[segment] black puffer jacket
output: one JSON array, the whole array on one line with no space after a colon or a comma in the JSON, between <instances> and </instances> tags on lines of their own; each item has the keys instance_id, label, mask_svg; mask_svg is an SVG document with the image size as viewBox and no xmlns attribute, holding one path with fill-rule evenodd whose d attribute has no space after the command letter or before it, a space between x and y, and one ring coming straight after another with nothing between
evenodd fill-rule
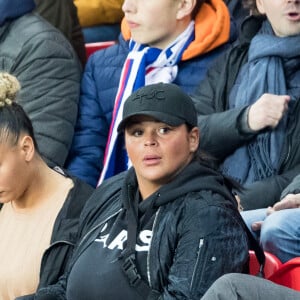
<instances>
[{"instance_id":1,"label":"black puffer jacket","mask_svg":"<svg viewBox=\"0 0 300 300\"><path fill-rule=\"evenodd\" d=\"M198 112L198 123L201 132L205 133L201 138L200 148L214 155L221 162L236 149L251 140L255 135L247 133L242 130L242 118L245 108L236 108L228 110L229 95L238 73L247 60L249 47L251 40L260 28L264 17L250 17L242 24L240 38L231 49L223 56L219 58L212 68L208 71L206 79L201 82L193 98ZM280 195L282 191L300 171L300 141L299 137L300 127L300 104L297 100L295 106L289 116L289 121L286 133L285 141L280 159L280 166L278 175L254 183L246 190L240 193L241 203L244 209L253 209L271 206L280 199Z\"/></svg>"},{"instance_id":2,"label":"black puffer jacket","mask_svg":"<svg viewBox=\"0 0 300 300\"><path fill-rule=\"evenodd\" d=\"M158 206L153 228L153 234L147 261L148 275L148 283L152 289L159 291L160 295L158 299L199 299L216 279L224 273L243 271L248 259L248 241L240 215L236 207L236 202L229 191L223 178L220 174L206 167L201 166L198 162L194 162L184 169L174 181L162 187L153 195L156 199L153 205ZM106 221L111 218L115 218L124 208L122 203L128 195L128 189L137 189L137 185L134 170L132 169L104 182L94 193L88 202L82 214L81 233L81 239L73 258L73 263L97 237ZM65 299L66 277L63 277L59 284L40 290L35 299Z\"/></svg>"}]
</instances>

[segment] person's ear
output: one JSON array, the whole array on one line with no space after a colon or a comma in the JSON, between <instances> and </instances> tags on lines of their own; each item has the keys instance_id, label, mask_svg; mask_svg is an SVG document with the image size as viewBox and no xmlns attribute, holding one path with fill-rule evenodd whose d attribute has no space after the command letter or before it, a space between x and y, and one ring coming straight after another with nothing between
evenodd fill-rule
<instances>
[{"instance_id":1,"label":"person's ear","mask_svg":"<svg viewBox=\"0 0 300 300\"><path fill-rule=\"evenodd\" d=\"M262 0L256 0L256 4L257 10L260 12L258 13L265 14L265 10L264 5Z\"/></svg>"},{"instance_id":2,"label":"person's ear","mask_svg":"<svg viewBox=\"0 0 300 300\"><path fill-rule=\"evenodd\" d=\"M22 154L23 155L26 162L27 162L31 161L35 153L35 148L33 140L30 136L26 135L25 135L20 139L19 143Z\"/></svg>"},{"instance_id":3,"label":"person's ear","mask_svg":"<svg viewBox=\"0 0 300 300\"><path fill-rule=\"evenodd\" d=\"M191 152L196 152L198 149L199 145L200 135L198 127L194 127L189 133L189 137L190 149Z\"/></svg>"},{"instance_id":4,"label":"person's ear","mask_svg":"<svg viewBox=\"0 0 300 300\"><path fill-rule=\"evenodd\" d=\"M178 20L180 20L187 16L191 16L191 15L196 4L196 1L198 0L179 0L177 15L176 15Z\"/></svg>"}]
</instances>

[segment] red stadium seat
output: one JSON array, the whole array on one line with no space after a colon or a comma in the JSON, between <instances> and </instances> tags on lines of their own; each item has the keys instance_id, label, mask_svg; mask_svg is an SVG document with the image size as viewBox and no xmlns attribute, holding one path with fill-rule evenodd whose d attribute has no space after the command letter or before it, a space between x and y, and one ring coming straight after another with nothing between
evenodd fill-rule
<instances>
[{"instance_id":1,"label":"red stadium seat","mask_svg":"<svg viewBox=\"0 0 300 300\"><path fill-rule=\"evenodd\" d=\"M85 46L87 58L96 51L99 50L106 48L115 44L117 42L115 41L103 41L105 42L88 43L85 44Z\"/></svg>"},{"instance_id":2,"label":"red stadium seat","mask_svg":"<svg viewBox=\"0 0 300 300\"><path fill-rule=\"evenodd\" d=\"M263 252L265 253L265 258L266 258L264 270L265 278L267 278L267 279L282 266L282 264L280 260L272 254L267 252ZM250 250L249 252L250 256L250 265L249 263L250 270L250 274L253 275L257 275L259 271L259 264L258 262L255 254L254 251Z\"/></svg>"},{"instance_id":3,"label":"red stadium seat","mask_svg":"<svg viewBox=\"0 0 300 300\"><path fill-rule=\"evenodd\" d=\"M279 269L268 278L270 280L274 282L291 288L300 291L300 257L296 257L281 265Z\"/></svg>"}]
</instances>

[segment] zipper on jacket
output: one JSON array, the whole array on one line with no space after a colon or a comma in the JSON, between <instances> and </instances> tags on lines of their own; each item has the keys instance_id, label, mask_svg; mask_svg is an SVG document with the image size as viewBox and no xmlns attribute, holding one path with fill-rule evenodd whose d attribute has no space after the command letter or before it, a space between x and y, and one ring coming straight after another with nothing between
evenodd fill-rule
<instances>
[{"instance_id":1,"label":"zipper on jacket","mask_svg":"<svg viewBox=\"0 0 300 300\"><path fill-rule=\"evenodd\" d=\"M197 267L198 263L199 263L201 251L204 244L204 240L202 237L199 242L198 248L198 252L197 259L193 273L191 282L190 287L191 290L193 285L194 280Z\"/></svg>"},{"instance_id":2,"label":"zipper on jacket","mask_svg":"<svg viewBox=\"0 0 300 300\"><path fill-rule=\"evenodd\" d=\"M151 240L147 257L147 275L150 288L152 288L152 285L150 273L150 253L152 245L153 238L155 229L157 223L158 215L161 209L161 207L159 207L155 215L155 217L152 228L152 236Z\"/></svg>"}]
</instances>

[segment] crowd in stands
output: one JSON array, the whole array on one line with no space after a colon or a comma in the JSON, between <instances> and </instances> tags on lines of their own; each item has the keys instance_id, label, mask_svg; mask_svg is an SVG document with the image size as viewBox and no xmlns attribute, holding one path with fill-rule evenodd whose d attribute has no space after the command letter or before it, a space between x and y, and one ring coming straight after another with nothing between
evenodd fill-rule
<instances>
[{"instance_id":1,"label":"crowd in stands","mask_svg":"<svg viewBox=\"0 0 300 300\"><path fill-rule=\"evenodd\" d=\"M124 15L122 10L122 6L123 0L88 0L90 1L82 0L74 0L74 4L76 5L78 13L78 17L81 25L85 41L87 43L99 42L104 41L117 40L120 32L120 27L121 21Z\"/></svg>"},{"instance_id":2,"label":"crowd in stands","mask_svg":"<svg viewBox=\"0 0 300 300\"><path fill-rule=\"evenodd\" d=\"M84 36L82 30L81 24L79 20L76 7L73 0L50 0L46 1L40 0L35 0L36 6L35 11L60 31L66 37L73 47L83 67L86 61L85 42Z\"/></svg>"},{"instance_id":3,"label":"crowd in stands","mask_svg":"<svg viewBox=\"0 0 300 300\"><path fill-rule=\"evenodd\" d=\"M263 251L270 253L284 264L300 256L299 216L300 212L300 124L298 120L300 89L300 0L155 0L147 1L125 0L0 0L0 237L1 241L0 300L120 299L194 299L213 300L300 299L300 292L249 274L249 250L254 250L263 269ZM114 40L113 45L87 56L86 44Z\"/></svg>"}]
</instances>

